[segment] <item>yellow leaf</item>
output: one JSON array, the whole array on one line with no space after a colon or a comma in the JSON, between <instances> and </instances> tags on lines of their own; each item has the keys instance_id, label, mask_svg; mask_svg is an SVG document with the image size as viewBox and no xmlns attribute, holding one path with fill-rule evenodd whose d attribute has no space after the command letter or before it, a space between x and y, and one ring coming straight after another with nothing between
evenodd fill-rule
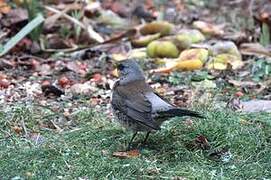
<instances>
[{"instance_id":1,"label":"yellow leaf","mask_svg":"<svg viewBox=\"0 0 271 180\"><path fill-rule=\"evenodd\" d=\"M155 57L156 55L156 48L159 43L158 41L154 41L150 43L147 47L147 55L150 57Z\"/></svg>"},{"instance_id":2,"label":"yellow leaf","mask_svg":"<svg viewBox=\"0 0 271 180\"><path fill-rule=\"evenodd\" d=\"M212 62L208 64L207 67L209 69L223 70L227 69L227 65L223 63L217 62Z\"/></svg>"},{"instance_id":3,"label":"yellow leaf","mask_svg":"<svg viewBox=\"0 0 271 180\"><path fill-rule=\"evenodd\" d=\"M160 33L161 35L162 36L170 34L174 27L174 25L168 22L164 21L155 21L157 22L152 22L144 25L140 30L140 32L142 35L153 34Z\"/></svg>"},{"instance_id":4,"label":"yellow leaf","mask_svg":"<svg viewBox=\"0 0 271 180\"><path fill-rule=\"evenodd\" d=\"M153 34L140 37L136 39L132 39L131 42L134 47L142 47L146 46L151 42L159 38L160 37L160 33L155 33L157 34Z\"/></svg>"},{"instance_id":5,"label":"yellow leaf","mask_svg":"<svg viewBox=\"0 0 271 180\"><path fill-rule=\"evenodd\" d=\"M174 58L178 57L179 53L179 50L177 48L172 42L168 41L163 41L165 42L162 42L158 45L156 49L156 54L157 52L158 57L169 57Z\"/></svg>"},{"instance_id":6,"label":"yellow leaf","mask_svg":"<svg viewBox=\"0 0 271 180\"><path fill-rule=\"evenodd\" d=\"M129 54L128 58L132 58L143 59L147 57L146 51L140 51L136 49L132 50Z\"/></svg>"},{"instance_id":7,"label":"yellow leaf","mask_svg":"<svg viewBox=\"0 0 271 180\"><path fill-rule=\"evenodd\" d=\"M157 73L169 73L173 71L177 64L177 62L172 60L168 61L165 60L165 59L161 59L160 58L159 63L165 63L166 67L164 67L152 70L152 72Z\"/></svg>"},{"instance_id":8,"label":"yellow leaf","mask_svg":"<svg viewBox=\"0 0 271 180\"><path fill-rule=\"evenodd\" d=\"M182 50L186 49L190 47L192 43L191 40L191 38L186 35L180 35L176 36L176 39L174 39L174 42L178 48L178 49Z\"/></svg>"},{"instance_id":9,"label":"yellow leaf","mask_svg":"<svg viewBox=\"0 0 271 180\"><path fill-rule=\"evenodd\" d=\"M174 58L178 57L179 53L179 51L176 46L175 44L170 41L152 41L147 47L147 53L149 57L163 57Z\"/></svg>"},{"instance_id":10,"label":"yellow leaf","mask_svg":"<svg viewBox=\"0 0 271 180\"><path fill-rule=\"evenodd\" d=\"M203 64L201 60L199 59L191 59L193 60L189 59L191 60L179 61L178 62L175 68L175 69L180 70L188 71L191 70L201 69L203 66Z\"/></svg>"},{"instance_id":11,"label":"yellow leaf","mask_svg":"<svg viewBox=\"0 0 271 180\"><path fill-rule=\"evenodd\" d=\"M202 21L194 21L193 24L194 27L198 29L205 34L210 35L217 35L219 36L224 34L224 32L222 28L222 26L215 25Z\"/></svg>"},{"instance_id":12,"label":"yellow leaf","mask_svg":"<svg viewBox=\"0 0 271 180\"><path fill-rule=\"evenodd\" d=\"M180 54L179 59L180 61L193 60L201 60L203 64L204 63L207 61L208 57L208 50L204 49L189 49L184 51Z\"/></svg>"},{"instance_id":13,"label":"yellow leaf","mask_svg":"<svg viewBox=\"0 0 271 180\"><path fill-rule=\"evenodd\" d=\"M178 39L183 39L184 37L188 38L191 43L198 43L204 41L205 39L204 35L199 31L195 29L193 30L183 30L180 32L179 33L176 37Z\"/></svg>"},{"instance_id":14,"label":"yellow leaf","mask_svg":"<svg viewBox=\"0 0 271 180\"><path fill-rule=\"evenodd\" d=\"M223 70L227 69L229 66L230 64L231 66L231 68L235 70L236 69L240 68L244 65L243 61L240 60L239 56L234 55L230 54L220 54L216 56L215 56L212 61L209 62L207 66L208 69L212 69Z\"/></svg>"},{"instance_id":15,"label":"yellow leaf","mask_svg":"<svg viewBox=\"0 0 271 180\"><path fill-rule=\"evenodd\" d=\"M215 56L221 54L229 54L233 55L237 57L241 60L241 55L237 47L234 42L228 41L221 41L223 42L218 42L210 48L210 51L213 56Z\"/></svg>"}]
</instances>

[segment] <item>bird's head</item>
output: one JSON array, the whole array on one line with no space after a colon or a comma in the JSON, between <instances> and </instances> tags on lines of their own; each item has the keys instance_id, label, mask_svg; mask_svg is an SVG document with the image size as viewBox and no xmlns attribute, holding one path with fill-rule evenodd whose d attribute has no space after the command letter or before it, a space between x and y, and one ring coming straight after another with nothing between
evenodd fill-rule
<instances>
[{"instance_id":1,"label":"bird's head","mask_svg":"<svg viewBox=\"0 0 271 180\"><path fill-rule=\"evenodd\" d=\"M136 61L132 59L127 59L122 61L117 64L117 67L120 78L120 80L119 80L122 85L136 81L145 81L145 79L144 74L142 70Z\"/></svg>"}]
</instances>

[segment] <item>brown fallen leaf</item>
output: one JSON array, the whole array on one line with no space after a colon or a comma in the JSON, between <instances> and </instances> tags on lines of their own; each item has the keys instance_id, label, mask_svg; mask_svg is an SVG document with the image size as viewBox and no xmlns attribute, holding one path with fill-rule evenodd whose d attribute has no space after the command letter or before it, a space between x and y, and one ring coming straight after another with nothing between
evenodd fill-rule
<instances>
[{"instance_id":1,"label":"brown fallen leaf","mask_svg":"<svg viewBox=\"0 0 271 180\"><path fill-rule=\"evenodd\" d=\"M21 8L16 8L11 10L7 13L5 18L4 18L2 23L6 26L11 27L28 20L28 14L26 10Z\"/></svg>"},{"instance_id":2,"label":"brown fallen leaf","mask_svg":"<svg viewBox=\"0 0 271 180\"><path fill-rule=\"evenodd\" d=\"M188 148L192 150L199 149L206 150L210 149L211 146L210 145L207 139L204 135L198 135L194 140L190 142L186 145L187 147Z\"/></svg>"},{"instance_id":3,"label":"brown fallen leaf","mask_svg":"<svg viewBox=\"0 0 271 180\"><path fill-rule=\"evenodd\" d=\"M205 150L210 148L210 145L206 137L202 135L198 135L194 141L196 142L194 142L196 146L197 147L201 149Z\"/></svg>"},{"instance_id":4,"label":"brown fallen leaf","mask_svg":"<svg viewBox=\"0 0 271 180\"><path fill-rule=\"evenodd\" d=\"M228 82L233 85L237 87L251 87L256 88L256 86L260 85L252 81L239 81L231 79L229 79Z\"/></svg>"},{"instance_id":5,"label":"brown fallen leaf","mask_svg":"<svg viewBox=\"0 0 271 180\"><path fill-rule=\"evenodd\" d=\"M92 75L92 77L90 81L93 82L99 83L103 81L103 77L100 73L96 73Z\"/></svg>"},{"instance_id":6,"label":"brown fallen leaf","mask_svg":"<svg viewBox=\"0 0 271 180\"><path fill-rule=\"evenodd\" d=\"M21 134L23 130L22 127L20 127L16 125L10 128L16 133L19 134Z\"/></svg>"},{"instance_id":7,"label":"brown fallen leaf","mask_svg":"<svg viewBox=\"0 0 271 180\"><path fill-rule=\"evenodd\" d=\"M72 62L68 62L66 66L67 68L68 69L79 74L83 76L85 76L87 72L87 64L82 62L76 61L70 61Z\"/></svg>"},{"instance_id":8,"label":"brown fallen leaf","mask_svg":"<svg viewBox=\"0 0 271 180\"><path fill-rule=\"evenodd\" d=\"M257 43L244 43L240 45L240 50L241 54L248 55L262 55L271 57L271 50L262 46L261 44Z\"/></svg>"},{"instance_id":9,"label":"brown fallen leaf","mask_svg":"<svg viewBox=\"0 0 271 180\"><path fill-rule=\"evenodd\" d=\"M10 12L11 8L5 1L6 0L0 0L0 14L3 13L4 14L8 14L6 13Z\"/></svg>"},{"instance_id":10,"label":"brown fallen leaf","mask_svg":"<svg viewBox=\"0 0 271 180\"><path fill-rule=\"evenodd\" d=\"M123 159L128 158L134 158L139 157L140 153L139 150L131 150L129 151L118 151L113 153L113 156L116 157Z\"/></svg>"},{"instance_id":11,"label":"brown fallen leaf","mask_svg":"<svg viewBox=\"0 0 271 180\"><path fill-rule=\"evenodd\" d=\"M6 79L0 79L0 89L3 89L1 88L5 89L9 87L11 83Z\"/></svg>"},{"instance_id":12,"label":"brown fallen leaf","mask_svg":"<svg viewBox=\"0 0 271 180\"><path fill-rule=\"evenodd\" d=\"M216 25L202 21L194 21L193 24L194 27L198 29L205 34L209 35L220 36L224 34L223 27L222 25Z\"/></svg>"},{"instance_id":13,"label":"brown fallen leaf","mask_svg":"<svg viewBox=\"0 0 271 180\"><path fill-rule=\"evenodd\" d=\"M155 22L148 23L144 25L140 28L140 32L142 35L153 34L160 33L161 36L167 35L171 33L173 31L174 27L174 25L168 22L164 21L153 21Z\"/></svg>"},{"instance_id":14,"label":"brown fallen leaf","mask_svg":"<svg viewBox=\"0 0 271 180\"><path fill-rule=\"evenodd\" d=\"M58 84L63 88L67 87L65 86L70 86L71 84L71 80L67 77L66 76L62 76L58 81Z\"/></svg>"}]
</instances>

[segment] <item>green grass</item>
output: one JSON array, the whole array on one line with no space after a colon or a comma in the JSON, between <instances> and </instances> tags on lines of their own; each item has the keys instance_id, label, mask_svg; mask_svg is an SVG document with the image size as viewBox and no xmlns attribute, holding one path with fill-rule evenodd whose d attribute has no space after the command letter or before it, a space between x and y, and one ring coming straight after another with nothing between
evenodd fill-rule
<instances>
[{"instance_id":1,"label":"green grass","mask_svg":"<svg viewBox=\"0 0 271 180\"><path fill-rule=\"evenodd\" d=\"M45 139L45 143L36 146L34 142L12 132L6 122L12 123L18 121L18 113L20 119L24 118L27 127L35 128L35 122L45 120L36 114L34 110L29 107L22 107L16 110L8 111L0 113L1 132L0 141L0 179L10 179L15 177L19 179L76 179L80 178L99 179L148 179L152 178L169 179L176 177L182 177L190 179L270 179L271 175L271 121L270 114L265 113L249 114L244 114L207 109L205 110L207 118L203 120L194 119L192 127L187 125L180 118L176 118L164 124L162 130L151 135L147 146L141 149L141 154L138 158L120 159L112 156L112 152L124 150L132 134L124 130L117 124L112 122L102 114L91 110L83 110L73 116L80 129L68 130L58 133L52 131L38 130ZM207 137L211 149L204 150L193 146L194 139L199 135ZM211 158L210 153L223 148L228 148L227 155L216 158ZM141 142L144 138L143 134L137 137L135 144ZM10 133L11 137L5 137L4 132ZM8 113L13 113L12 117ZM28 122L29 116L31 121Z\"/></svg>"}]
</instances>

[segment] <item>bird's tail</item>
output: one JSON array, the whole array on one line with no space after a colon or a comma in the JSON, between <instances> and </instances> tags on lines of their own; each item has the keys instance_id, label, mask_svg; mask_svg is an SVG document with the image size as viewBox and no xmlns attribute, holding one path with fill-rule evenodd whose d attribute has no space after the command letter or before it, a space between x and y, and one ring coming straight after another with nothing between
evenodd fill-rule
<instances>
[{"instance_id":1,"label":"bird's tail","mask_svg":"<svg viewBox=\"0 0 271 180\"><path fill-rule=\"evenodd\" d=\"M166 111L163 111L160 115L168 117L183 116L189 116L193 117L204 118L204 116L199 113L198 112L184 109L176 108L172 108L174 109L170 109Z\"/></svg>"}]
</instances>

